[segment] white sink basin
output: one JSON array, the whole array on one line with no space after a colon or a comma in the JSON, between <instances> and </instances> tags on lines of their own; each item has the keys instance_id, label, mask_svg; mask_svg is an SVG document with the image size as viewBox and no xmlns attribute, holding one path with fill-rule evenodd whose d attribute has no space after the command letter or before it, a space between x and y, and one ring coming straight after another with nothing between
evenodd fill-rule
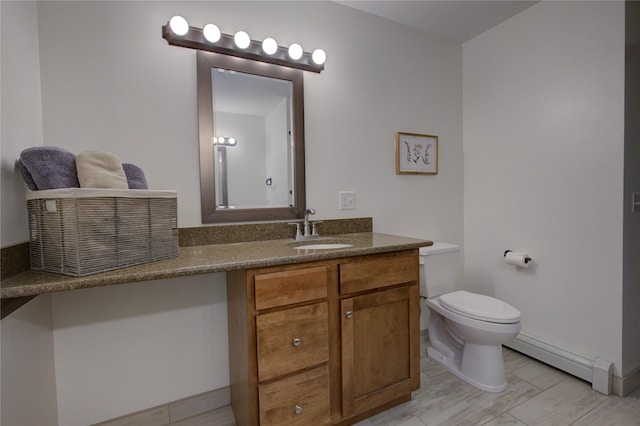
<instances>
[{"instance_id":1,"label":"white sink basin","mask_svg":"<svg viewBox=\"0 0 640 426\"><path fill-rule=\"evenodd\" d=\"M352 247L354 244L340 243L321 243L317 244L310 244L299 246L293 247L297 250L303 250L301 249L307 250L311 249L312 250L320 250L339 249L343 248Z\"/></svg>"}]
</instances>

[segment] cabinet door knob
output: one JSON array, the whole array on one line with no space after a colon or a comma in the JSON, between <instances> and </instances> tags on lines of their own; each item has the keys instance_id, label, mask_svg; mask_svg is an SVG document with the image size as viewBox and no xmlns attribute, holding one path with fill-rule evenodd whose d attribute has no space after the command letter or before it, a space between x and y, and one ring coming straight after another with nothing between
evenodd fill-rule
<instances>
[{"instance_id":1,"label":"cabinet door knob","mask_svg":"<svg viewBox=\"0 0 640 426\"><path fill-rule=\"evenodd\" d=\"M353 316L353 311L346 311L346 318L351 319Z\"/></svg>"},{"instance_id":2,"label":"cabinet door knob","mask_svg":"<svg viewBox=\"0 0 640 426\"><path fill-rule=\"evenodd\" d=\"M303 410L301 406L296 405L294 409L294 413L297 415L300 415L301 414Z\"/></svg>"},{"instance_id":3,"label":"cabinet door knob","mask_svg":"<svg viewBox=\"0 0 640 426\"><path fill-rule=\"evenodd\" d=\"M300 345L301 343L301 339L299 338L294 338L293 341L293 346L297 346L296 347Z\"/></svg>"}]
</instances>

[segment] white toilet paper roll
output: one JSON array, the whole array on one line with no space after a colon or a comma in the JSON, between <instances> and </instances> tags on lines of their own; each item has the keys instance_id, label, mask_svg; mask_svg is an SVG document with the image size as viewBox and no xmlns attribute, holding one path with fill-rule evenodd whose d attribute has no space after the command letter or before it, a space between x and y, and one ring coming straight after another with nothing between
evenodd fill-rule
<instances>
[{"instance_id":1,"label":"white toilet paper roll","mask_svg":"<svg viewBox=\"0 0 640 426\"><path fill-rule=\"evenodd\" d=\"M513 252L510 251L505 254L505 258L508 264L514 265L519 267L528 268L532 262L531 256L527 253L523 253Z\"/></svg>"}]
</instances>

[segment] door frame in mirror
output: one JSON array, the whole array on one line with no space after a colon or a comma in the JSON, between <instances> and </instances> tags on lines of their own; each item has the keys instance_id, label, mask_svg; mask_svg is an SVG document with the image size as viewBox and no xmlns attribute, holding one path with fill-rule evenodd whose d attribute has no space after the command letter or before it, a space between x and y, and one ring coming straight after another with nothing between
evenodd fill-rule
<instances>
[{"instance_id":1,"label":"door frame in mirror","mask_svg":"<svg viewBox=\"0 0 640 426\"><path fill-rule=\"evenodd\" d=\"M202 223L223 223L298 219L303 218L306 207L304 138L304 112L303 71L285 67L211 52L197 51L197 83L199 142L201 203ZM256 75L292 81L292 110L294 161L293 169L294 187L294 205L290 207L273 207L242 209L221 209L217 206L215 192L215 170L213 136L213 101L211 68L221 68Z\"/></svg>"}]
</instances>

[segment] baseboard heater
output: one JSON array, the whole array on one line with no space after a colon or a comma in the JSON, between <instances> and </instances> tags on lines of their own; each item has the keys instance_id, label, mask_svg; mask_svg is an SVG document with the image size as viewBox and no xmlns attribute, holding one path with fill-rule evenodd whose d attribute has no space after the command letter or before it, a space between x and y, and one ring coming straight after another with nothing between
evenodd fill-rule
<instances>
[{"instance_id":1,"label":"baseboard heater","mask_svg":"<svg viewBox=\"0 0 640 426\"><path fill-rule=\"evenodd\" d=\"M613 363L604 359L596 357L592 359L585 356L576 354L566 349L539 339L521 331L517 337L505 345L506 346L584 380L591 383L593 389L608 396L612 391L613 379Z\"/></svg>"}]
</instances>

